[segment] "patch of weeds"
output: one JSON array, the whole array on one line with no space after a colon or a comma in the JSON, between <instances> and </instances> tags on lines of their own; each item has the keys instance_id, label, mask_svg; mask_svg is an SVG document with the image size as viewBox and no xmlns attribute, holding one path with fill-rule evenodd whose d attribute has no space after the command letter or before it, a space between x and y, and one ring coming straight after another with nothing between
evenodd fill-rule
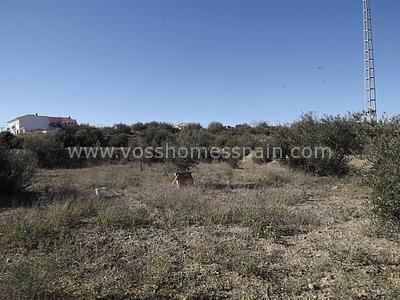
<instances>
[{"instance_id":1,"label":"patch of weeds","mask_svg":"<svg viewBox=\"0 0 400 300\"><path fill-rule=\"evenodd\" d=\"M73 226L79 223L80 222L76 222L79 221L83 219L97 216L98 212L104 207L104 203L99 202L96 198L95 200L79 201L72 203L69 204L67 210L69 213L64 215L68 218L67 221L68 224Z\"/></svg>"},{"instance_id":2,"label":"patch of weeds","mask_svg":"<svg viewBox=\"0 0 400 300\"><path fill-rule=\"evenodd\" d=\"M261 274L261 270L259 269L258 264L254 259L250 258L245 258L242 262L239 271L240 274L246 276L251 276L251 275L255 276L259 276Z\"/></svg>"},{"instance_id":3,"label":"patch of weeds","mask_svg":"<svg viewBox=\"0 0 400 300\"><path fill-rule=\"evenodd\" d=\"M166 281L171 274L172 269L174 268L174 262L173 257L166 253L152 253L145 261L145 265L142 272L141 271L140 277L146 282L150 283L161 284Z\"/></svg>"},{"instance_id":4,"label":"patch of weeds","mask_svg":"<svg viewBox=\"0 0 400 300\"><path fill-rule=\"evenodd\" d=\"M387 293L387 299L398 300L400 300L400 287L389 287Z\"/></svg>"},{"instance_id":5,"label":"patch of weeds","mask_svg":"<svg viewBox=\"0 0 400 300\"><path fill-rule=\"evenodd\" d=\"M65 276L68 266L72 263L74 254L76 250L76 239L72 238L58 243L48 252L34 251L30 252L28 256L18 256L5 263L0 265L0 272L3 276L0 276L0 293L3 299L72 299L72 296L65 293L57 283Z\"/></svg>"},{"instance_id":6,"label":"patch of weeds","mask_svg":"<svg viewBox=\"0 0 400 300\"><path fill-rule=\"evenodd\" d=\"M9 233L9 236L13 242L15 242L18 247L28 249L35 249L39 247L46 247L52 244L56 240L62 240L66 238L68 234L67 230L61 226L56 225L52 226L44 222L32 222L32 220L23 219L16 222L12 229Z\"/></svg>"},{"instance_id":7,"label":"patch of weeds","mask_svg":"<svg viewBox=\"0 0 400 300\"><path fill-rule=\"evenodd\" d=\"M275 243L280 238L283 236L288 235L286 232L286 228L282 227L266 226L264 226L260 223L256 223L251 226L254 235L258 238L262 238L270 240Z\"/></svg>"},{"instance_id":8,"label":"patch of weeds","mask_svg":"<svg viewBox=\"0 0 400 300\"><path fill-rule=\"evenodd\" d=\"M55 242L60 241L67 240L72 233L74 228L80 224L83 220L96 215L99 209L100 204L93 201L73 201L64 203L54 203L49 205L22 210L7 223L6 234L6 238L10 244L15 244L19 247L27 249L46 248L51 247Z\"/></svg>"},{"instance_id":9,"label":"patch of weeds","mask_svg":"<svg viewBox=\"0 0 400 300\"><path fill-rule=\"evenodd\" d=\"M276 166L269 166L266 170L265 168L263 175L257 179L257 183L261 185L267 185L275 187L281 187L295 180L295 173L287 168L280 167Z\"/></svg>"},{"instance_id":10,"label":"patch of weeds","mask_svg":"<svg viewBox=\"0 0 400 300\"><path fill-rule=\"evenodd\" d=\"M130 187L136 187L140 186L141 182L140 178L137 176L130 175L132 176L122 177L124 178L118 177L110 177L106 182L105 186L109 186L110 188L114 188L118 190L124 190Z\"/></svg>"},{"instance_id":11,"label":"patch of weeds","mask_svg":"<svg viewBox=\"0 0 400 300\"><path fill-rule=\"evenodd\" d=\"M190 226L192 225L196 225L201 224L201 225L206 224L209 219L206 211L201 211L197 209L193 209L191 212L186 206L185 208L181 207L177 207L174 213L173 212L173 216L169 221L174 223L175 222Z\"/></svg>"},{"instance_id":12,"label":"patch of weeds","mask_svg":"<svg viewBox=\"0 0 400 300\"><path fill-rule=\"evenodd\" d=\"M100 211L97 220L98 224L103 227L112 227L120 229L131 229L137 227L144 227L153 224L153 219L152 219L148 210L142 207L132 207L126 203L117 203Z\"/></svg>"},{"instance_id":13,"label":"patch of weeds","mask_svg":"<svg viewBox=\"0 0 400 300\"><path fill-rule=\"evenodd\" d=\"M203 249L199 249L199 251L195 256L196 261L202 264L211 264L215 262L217 253L211 249L209 248L205 248Z\"/></svg>"},{"instance_id":14,"label":"patch of weeds","mask_svg":"<svg viewBox=\"0 0 400 300\"><path fill-rule=\"evenodd\" d=\"M362 248L357 248L350 252L350 260L355 263L359 265L366 266L375 264L376 260L369 252Z\"/></svg>"},{"instance_id":15,"label":"patch of weeds","mask_svg":"<svg viewBox=\"0 0 400 300\"><path fill-rule=\"evenodd\" d=\"M214 300L221 299L227 299L229 298L224 290L222 290L218 287L211 286L207 285L202 285L200 286L194 287L189 291L186 292L184 299L191 300L197 300L216 299Z\"/></svg>"},{"instance_id":16,"label":"patch of weeds","mask_svg":"<svg viewBox=\"0 0 400 300\"><path fill-rule=\"evenodd\" d=\"M291 194L284 198L285 202L284 203L289 206L298 205L306 202L310 199L310 195L305 192L307 191L301 191L301 193L295 194Z\"/></svg>"},{"instance_id":17,"label":"patch of weeds","mask_svg":"<svg viewBox=\"0 0 400 300\"><path fill-rule=\"evenodd\" d=\"M87 195L75 185L71 178L67 178L58 184L48 185L48 184L38 187L41 191L41 195L39 199L40 202L46 204L51 203L57 201L67 201L74 200L86 197Z\"/></svg>"},{"instance_id":18,"label":"patch of weeds","mask_svg":"<svg viewBox=\"0 0 400 300\"><path fill-rule=\"evenodd\" d=\"M383 222L379 219L372 216L372 221L366 229L365 227L365 234L368 236L373 237L384 238L392 241L398 243L400 243L400 231L398 225L394 223L387 221Z\"/></svg>"},{"instance_id":19,"label":"patch of weeds","mask_svg":"<svg viewBox=\"0 0 400 300\"><path fill-rule=\"evenodd\" d=\"M248 295L246 295L242 298L245 300L254 300L258 299L258 297L250 294Z\"/></svg>"},{"instance_id":20,"label":"patch of weeds","mask_svg":"<svg viewBox=\"0 0 400 300\"><path fill-rule=\"evenodd\" d=\"M211 221L211 223L221 225L226 225L239 224L241 220L243 213L239 208L234 207L230 207L229 209L222 211L220 211L212 212L209 217Z\"/></svg>"},{"instance_id":21,"label":"patch of weeds","mask_svg":"<svg viewBox=\"0 0 400 300\"><path fill-rule=\"evenodd\" d=\"M261 186L266 186L281 187L291 181L291 179L287 177L280 174L275 174L272 176L265 176L257 178L256 182Z\"/></svg>"},{"instance_id":22,"label":"patch of weeds","mask_svg":"<svg viewBox=\"0 0 400 300\"><path fill-rule=\"evenodd\" d=\"M32 299L38 298L39 294L43 291L44 280L44 275L41 271L35 264L32 260L23 260L21 261L13 262L13 263L2 267L1 269L3 275L0 281L0 290L3 297L8 297L12 298L25 297L28 295L31 295Z\"/></svg>"},{"instance_id":23,"label":"patch of weeds","mask_svg":"<svg viewBox=\"0 0 400 300\"><path fill-rule=\"evenodd\" d=\"M342 264L353 264L363 266L367 266L376 264L377 262L376 258L372 256L369 252L360 247L354 248L345 247L347 248L339 247L341 248L336 248L333 246L329 248L330 256Z\"/></svg>"},{"instance_id":24,"label":"patch of weeds","mask_svg":"<svg viewBox=\"0 0 400 300\"><path fill-rule=\"evenodd\" d=\"M289 236L301 233L307 232L312 223L310 217L305 212L297 211L293 212L284 207L271 207L252 213L254 214L247 215L243 220L243 225L250 227L256 237L261 238L269 239L273 241L276 241L283 236Z\"/></svg>"}]
</instances>

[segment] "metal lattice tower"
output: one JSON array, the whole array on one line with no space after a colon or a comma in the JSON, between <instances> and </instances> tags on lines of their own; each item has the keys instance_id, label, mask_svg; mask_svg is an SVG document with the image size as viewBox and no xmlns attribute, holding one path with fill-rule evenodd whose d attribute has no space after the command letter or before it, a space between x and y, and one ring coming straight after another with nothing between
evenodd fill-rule
<instances>
[{"instance_id":1,"label":"metal lattice tower","mask_svg":"<svg viewBox=\"0 0 400 300\"><path fill-rule=\"evenodd\" d=\"M372 33L371 10L370 4L370 0L363 0L363 10L364 32L364 55L365 77L365 100L367 105L367 109L366 113L371 121L376 121L377 117L376 102L376 93L375 74L374 57L374 53Z\"/></svg>"}]
</instances>

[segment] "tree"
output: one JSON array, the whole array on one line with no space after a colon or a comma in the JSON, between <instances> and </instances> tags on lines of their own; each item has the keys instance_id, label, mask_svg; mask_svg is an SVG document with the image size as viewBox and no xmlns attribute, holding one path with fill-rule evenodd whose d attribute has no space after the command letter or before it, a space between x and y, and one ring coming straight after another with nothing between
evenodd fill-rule
<instances>
[{"instance_id":1,"label":"tree","mask_svg":"<svg viewBox=\"0 0 400 300\"><path fill-rule=\"evenodd\" d=\"M118 133L130 134L131 132L131 127L125 124L121 123L117 124L115 124L114 127L115 133L120 134Z\"/></svg>"},{"instance_id":2,"label":"tree","mask_svg":"<svg viewBox=\"0 0 400 300\"><path fill-rule=\"evenodd\" d=\"M118 133L116 134L111 136L109 142L108 141L109 146L118 147L128 147L129 135L125 133Z\"/></svg>"},{"instance_id":3,"label":"tree","mask_svg":"<svg viewBox=\"0 0 400 300\"><path fill-rule=\"evenodd\" d=\"M87 147L94 146L99 144L102 146L106 146L106 141L103 133L101 129L97 128L87 125L76 125L74 126L69 126L63 131L58 134L59 138L63 143L65 147L72 147L76 146Z\"/></svg>"},{"instance_id":4,"label":"tree","mask_svg":"<svg viewBox=\"0 0 400 300\"><path fill-rule=\"evenodd\" d=\"M259 122L254 128L254 129L257 134L261 134L268 135L271 133L271 127L265 122Z\"/></svg>"},{"instance_id":5,"label":"tree","mask_svg":"<svg viewBox=\"0 0 400 300\"><path fill-rule=\"evenodd\" d=\"M210 123L207 128L207 131L211 133L212 134L216 134L224 130L224 128L223 124L219 122L214 121Z\"/></svg>"},{"instance_id":6,"label":"tree","mask_svg":"<svg viewBox=\"0 0 400 300\"><path fill-rule=\"evenodd\" d=\"M134 123L131 127L131 130L133 133L140 132L146 129L147 127L146 125L140 122L136 122L138 123Z\"/></svg>"},{"instance_id":7,"label":"tree","mask_svg":"<svg viewBox=\"0 0 400 300\"><path fill-rule=\"evenodd\" d=\"M175 156L169 156L166 162L172 165L175 172L187 173L191 171L191 169L197 165L201 159L205 158L207 153L209 144L208 140L209 140L207 132L203 129L199 130L194 130L186 129L179 132L176 138L173 142L174 152Z\"/></svg>"}]
</instances>

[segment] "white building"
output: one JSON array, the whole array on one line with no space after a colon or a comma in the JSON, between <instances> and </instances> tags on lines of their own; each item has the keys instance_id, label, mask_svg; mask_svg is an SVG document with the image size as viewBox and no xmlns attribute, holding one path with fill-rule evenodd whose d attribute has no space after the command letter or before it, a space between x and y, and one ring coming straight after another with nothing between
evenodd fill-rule
<instances>
[{"instance_id":1,"label":"white building","mask_svg":"<svg viewBox=\"0 0 400 300\"><path fill-rule=\"evenodd\" d=\"M177 124L175 127L180 130L184 129L189 127L189 123L185 122L180 122L182 123Z\"/></svg>"},{"instance_id":2,"label":"white building","mask_svg":"<svg viewBox=\"0 0 400 300\"><path fill-rule=\"evenodd\" d=\"M60 128L65 128L66 126L76 124L76 120L69 117L59 117L41 116L35 115L25 115L14 119L7 122L7 130L16 135L17 134L33 132L33 131L50 132L54 131Z\"/></svg>"}]
</instances>

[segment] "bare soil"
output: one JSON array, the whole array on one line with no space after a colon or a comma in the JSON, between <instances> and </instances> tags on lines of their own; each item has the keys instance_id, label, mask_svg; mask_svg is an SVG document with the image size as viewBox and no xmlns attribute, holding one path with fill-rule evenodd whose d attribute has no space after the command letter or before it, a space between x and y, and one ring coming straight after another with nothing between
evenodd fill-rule
<instances>
[{"instance_id":1,"label":"bare soil","mask_svg":"<svg viewBox=\"0 0 400 300\"><path fill-rule=\"evenodd\" d=\"M398 240L377 235L365 208L369 190L354 177L342 178L319 178L292 171L276 164L262 165L247 163L235 171L225 164L202 164L194 172L195 186L179 190L171 184L174 174L169 174L162 165L147 166L143 172L137 165L111 165L72 170L40 170L31 189L40 196L35 197L35 205L27 207L5 207L0 212L0 295L5 299L83 299L90 298L113 299L388 299L400 299L400 250ZM108 193L100 199L93 194L96 187L106 187Z\"/></svg>"}]
</instances>

